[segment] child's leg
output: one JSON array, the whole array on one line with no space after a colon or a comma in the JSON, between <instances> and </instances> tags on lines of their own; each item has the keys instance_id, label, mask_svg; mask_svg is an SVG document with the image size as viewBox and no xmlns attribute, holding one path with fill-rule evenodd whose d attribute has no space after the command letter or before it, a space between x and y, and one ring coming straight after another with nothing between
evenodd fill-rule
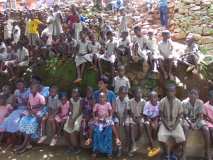
<instances>
[{"instance_id":1,"label":"child's leg","mask_svg":"<svg viewBox=\"0 0 213 160\"><path fill-rule=\"evenodd\" d=\"M25 151L28 144L29 144L30 140L30 135L26 134L24 134L24 140L22 144L15 149L16 152L21 153Z\"/></svg>"},{"instance_id":2,"label":"child's leg","mask_svg":"<svg viewBox=\"0 0 213 160\"><path fill-rule=\"evenodd\" d=\"M173 63L173 59L168 59L168 75L171 76L172 74ZM170 76L170 78L171 78L171 77Z\"/></svg>"},{"instance_id":3,"label":"child's leg","mask_svg":"<svg viewBox=\"0 0 213 160\"><path fill-rule=\"evenodd\" d=\"M135 142L136 136L136 126L134 124L130 124L130 133L132 145L132 152L135 152L136 150L136 140Z\"/></svg>"},{"instance_id":4,"label":"child's leg","mask_svg":"<svg viewBox=\"0 0 213 160\"><path fill-rule=\"evenodd\" d=\"M97 63L99 74L100 77L103 73L102 70L101 62L98 58Z\"/></svg>"},{"instance_id":5,"label":"child's leg","mask_svg":"<svg viewBox=\"0 0 213 160\"><path fill-rule=\"evenodd\" d=\"M205 145L205 155L208 160L211 160L210 149L210 134L209 130L207 126L203 126L201 129L202 134L203 134Z\"/></svg>"},{"instance_id":6,"label":"child's leg","mask_svg":"<svg viewBox=\"0 0 213 160\"><path fill-rule=\"evenodd\" d=\"M80 77L82 80L84 73L85 65L86 65L84 62L83 64L81 64L80 73Z\"/></svg>"},{"instance_id":7,"label":"child's leg","mask_svg":"<svg viewBox=\"0 0 213 160\"><path fill-rule=\"evenodd\" d=\"M160 68L163 73L165 79L168 79L168 75L165 69L164 64L164 60L160 60Z\"/></svg>"},{"instance_id":8,"label":"child's leg","mask_svg":"<svg viewBox=\"0 0 213 160\"><path fill-rule=\"evenodd\" d=\"M131 134L130 129L131 131L130 126L129 124L125 124L125 138L126 136L125 143L125 148L127 151L128 152L129 152L131 148L130 149L131 141Z\"/></svg>"},{"instance_id":9,"label":"child's leg","mask_svg":"<svg viewBox=\"0 0 213 160\"><path fill-rule=\"evenodd\" d=\"M41 126L41 136L46 136L46 126L48 118L49 117L44 117L43 119L42 117Z\"/></svg>"},{"instance_id":10,"label":"child's leg","mask_svg":"<svg viewBox=\"0 0 213 160\"><path fill-rule=\"evenodd\" d=\"M154 147L152 135L151 130L151 126L149 121L146 121L144 124L145 130L148 137L149 143L150 148L153 148Z\"/></svg>"},{"instance_id":11,"label":"child's leg","mask_svg":"<svg viewBox=\"0 0 213 160\"><path fill-rule=\"evenodd\" d=\"M80 65L76 67L77 71L77 79L81 79L81 69Z\"/></svg>"}]
</instances>

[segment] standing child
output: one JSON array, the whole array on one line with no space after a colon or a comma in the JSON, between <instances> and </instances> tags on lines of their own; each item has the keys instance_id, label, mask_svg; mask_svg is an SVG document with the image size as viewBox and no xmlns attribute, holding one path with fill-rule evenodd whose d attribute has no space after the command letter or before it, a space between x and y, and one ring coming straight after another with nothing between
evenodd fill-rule
<instances>
[{"instance_id":1,"label":"standing child","mask_svg":"<svg viewBox=\"0 0 213 160\"><path fill-rule=\"evenodd\" d=\"M79 142L80 144L79 135L80 129L82 117L82 111L80 106L81 102L80 92L78 88L74 88L72 91L72 98L70 100L70 110L69 117L66 122L64 126L64 130L66 133L67 138L71 146L72 150L74 149L74 151L76 154L80 152L80 147Z\"/></svg>"},{"instance_id":2,"label":"standing child","mask_svg":"<svg viewBox=\"0 0 213 160\"><path fill-rule=\"evenodd\" d=\"M159 147L154 147L154 139L155 141L157 137L157 133L159 125L159 120L160 116L159 111L160 110L159 107L158 95L157 92L153 91L152 91L149 96L149 98L150 100L145 104L143 112L145 122L144 123L144 127L145 125L146 132L148 136L149 144L148 153L148 157L153 157L161 152Z\"/></svg>"},{"instance_id":3,"label":"standing child","mask_svg":"<svg viewBox=\"0 0 213 160\"><path fill-rule=\"evenodd\" d=\"M40 144L44 142L47 138L46 131L47 121L51 122L52 130L53 128L53 133L56 133L57 127L56 129L55 121L55 117L58 112L59 108L61 104L60 99L59 101L58 90L56 86L52 86L50 90L50 94L48 98L47 99L48 115L43 118L41 124L41 135L42 135L39 140L38 143Z\"/></svg>"},{"instance_id":4,"label":"standing child","mask_svg":"<svg viewBox=\"0 0 213 160\"><path fill-rule=\"evenodd\" d=\"M28 145L30 144L31 138L37 138L38 136L39 123L40 121L47 113L44 106L46 104L44 96L42 96L39 92L39 85L37 84L33 84L31 88L31 92L29 96L28 105L28 113L24 114L26 115L22 117L19 123L19 128L20 132L24 134L24 139L23 143L19 146L17 147L15 151L18 153L22 153L26 151Z\"/></svg>"},{"instance_id":5,"label":"standing child","mask_svg":"<svg viewBox=\"0 0 213 160\"><path fill-rule=\"evenodd\" d=\"M178 98L175 97L176 92L176 88L175 84L167 84L167 96L163 98L160 102L160 117L162 122L160 125L159 131L158 134L158 140L162 143L164 152L164 154L166 157L166 159L175 159L176 157L176 155L174 155L174 150L178 148L184 144L186 139L185 136L184 131L181 125L180 120L182 116L183 110L183 108L181 102ZM176 145L173 149L168 146L168 141L171 137L175 139Z\"/></svg>"},{"instance_id":6,"label":"standing child","mask_svg":"<svg viewBox=\"0 0 213 160\"><path fill-rule=\"evenodd\" d=\"M99 153L107 154L107 156L111 158L112 154L112 146L113 148L112 142L113 132L116 139L116 144L120 146L120 142L117 131L114 126L114 123L111 118L112 118L112 108L110 103L108 101L107 103L107 98L105 93L101 92L99 98L99 103L95 104L94 108L93 109L93 113L94 121L91 126L90 131L89 139L86 142L87 146L88 145L92 142L93 142L92 147L93 155L91 156L95 159L96 158L96 154Z\"/></svg>"},{"instance_id":7,"label":"standing child","mask_svg":"<svg viewBox=\"0 0 213 160\"><path fill-rule=\"evenodd\" d=\"M129 33L128 32L128 17L126 15L125 9L124 8L120 10L120 16L121 14L120 20L120 24L119 29L120 33L125 32Z\"/></svg>"},{"instance_id":8,"label":"standing child","mask_svg":"<svg viewBox=\"0 0 213 160\"><path fill-rule=\"evenodd\" d=\"M143 99L142 98L142 92L140 88L136 88L133 92L133 98L129 100L128 108L127 112L127 116L125 122L125 127L127 138L129 138L128 151L130 156L137 150L136 141L136 139L139 139L141 135L141 125L143 121L142 117L143 115L143 109L145 104L145 100Z\"/></svg>"},{"instance_id":9,"label":"standing child","mask_svg":"<svg viewBox=\"0 0 213 160\"><path fill-rule=\"evenodd\" d=\"M129 79L125 76L125 67L123 66L119 66L118 69L118 76L114 77L112 86L113 86L115 93L118 94L119 88L122 86L127 87L125 88L130 89L131 85L130 87L130 83Z\"/></svg>"}]
</instances>

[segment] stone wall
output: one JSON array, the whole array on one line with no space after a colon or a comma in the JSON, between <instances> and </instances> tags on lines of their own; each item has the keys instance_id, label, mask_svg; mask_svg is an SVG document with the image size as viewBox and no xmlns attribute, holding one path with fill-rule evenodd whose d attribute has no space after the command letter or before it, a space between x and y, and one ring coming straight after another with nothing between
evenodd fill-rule
<instances>
[{"instance_id":1,"label":"stone wall","mask_svg":"<svg viewBox=\"0 0 213 160\"><path fill-rule=\"evenodd\" d=\"M189 32L194 33L194 34L198 43L204 52L206 52L209 54L213 54L213 5L212 0L180 0L176 1L174 18L171 21L171 25L174 25L174 33L173 38L176 40L183 40Z\"/></svg>"}]
</instances>

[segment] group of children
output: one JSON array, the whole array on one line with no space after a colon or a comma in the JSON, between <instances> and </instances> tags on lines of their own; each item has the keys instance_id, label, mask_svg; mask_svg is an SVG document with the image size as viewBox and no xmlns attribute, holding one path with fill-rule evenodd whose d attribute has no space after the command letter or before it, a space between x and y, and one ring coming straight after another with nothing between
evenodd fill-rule
<instances>
[{"instance_id":1,"label":"group of children","mask_svg":"<svg viewBox=\"0 0 213 160\"><path fill-rule=\"evenodd\" d=\"M98 82L99 89L95 91L89 85L84 94L77 88L73 88L70 95L64 92L60 92L56 86L47 87L42 85L40 77L32 77L30 88L26 88L25 82L21 80L17 81L14 93L9 86L3 85L0 96L0 136L1 143L6 143L10 149L19 154L33 147L31 142L37 142L38 144L47 143L47 139L51 138L50 146L55 146L63 134L68 146L68 152L78 154L82 147L91 146L92 152L92 156L95 160L97 153L102 153L107 155L110 159L115 152L119 156L126 153L131 157L138 149L142 133L146 135L148 141L147 156L152 157L158 155L161 151L158 145L157 140L162 144L163 154L163 158L168 159L185 159L185 146L190 130L198 129L202 132L205 144L205 155L208 160L211 160L210 144L212 140L213 128L213 91L209 90L209 101L204 104L199 98L199 94L197 89L190 90L187 98L181 102L175 95L176 91L176 86L172 83L166 84L167 95L160 100L157 91L151 91L148 98L147 96L144 100L141 88L137 88L131 89L128 78L124 76L125 72L124 66L119 66L119 75L113 78L113 84L110 85L108 76L102 75ZM172 146L168 145L171 137L175 140L175 145ZM111 85L114 90L109 90Z\"/></svg>"},{"instance_id":2,"label":"group of children","mask_svg":"<svg viewBox=\"0 0 213 160\"><path fill-rule=\"evenodd\" d=\"M114 24L111 24L104 19L100 17L96 19L86 19L79 12L78 8L73 5L70 8L70 12L65 15L64 14L57 5L48 11L46 21L39 19L39 16L32 11L28 12L25 19L25 22L21 22L26 26L21 29L19 23L11 19L9 13L5 17L4 36L4 40L1 40L0 51L0 72L8 72L12 77L16 75L17 68L29 66L35 66L39 63L45 62L45 60L52 56L57 56L65 58L70 57L72 61L76 63L77 77L74 83L80 83L83 77L85 69L85 65L88 63L96 70L102 75L103 71L102 67L104 63L109 64L113 76L116 70L119 65L127 65L130 63L148 63L152 71L160 70L165 79L172 79L173 77L172 70L173 72L174 63L177 59L174 49L174 45L171 39L171 33L167 30L162 30L162 40L158 42L155 36L155 31L151 29L144 32L140 26L133 27L134 35L128 27L128 16L124 8L119 11L118 23ZM187 45L184 56L181 57L184 62L188 65L195 65L198 63L200 54L199 50L195 43L194 37L190 34L187 39ZM140 65L141 70L143 70L143 65Z\"/></svg>"}]
</instances>

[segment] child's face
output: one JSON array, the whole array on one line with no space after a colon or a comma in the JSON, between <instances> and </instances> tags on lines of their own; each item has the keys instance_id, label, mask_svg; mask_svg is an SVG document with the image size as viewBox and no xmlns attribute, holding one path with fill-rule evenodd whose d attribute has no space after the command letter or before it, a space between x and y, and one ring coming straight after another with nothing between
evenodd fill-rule
<instances>
[{"instance_id":1,"label":"child's face","mask_svg":"<svg viewBox=\"0 0 213 160\"><path fill-rule=\"evenodd\" d=\"M189 97L191 101L195 101L199 96L197 91L196 93L195 91L191 93L190 93Z\"/></svg>"},{"instance_id":2,"label":"child's face","mask_svg":"<svg viewBox=\"0 0 213 160\"><path fill-rule=\"evenodd\" d=\"M113 35L112 34L108 34L107 37L107 39L111 40L113 37Z\"/></svg>"},{"instance_id":3,"label":"child's face","mask_svg":"<svg viewBox=\"0 0 213 160\"><path fill-rule=\"evenodd\" d=\"M122 68L120 69L119 70L119 76L124 76L125 72L125 70L126 69Z\"/></svg>"},{"instance_id":4,"label":"child's face","mask_svg":"<svg viewBox=\"0 0 213 160\"><path fill-rule=\"evenodd\" d=\"M100 90L105 90L107 87L107 83L106 85L103 81L99 81L98 84Z\"/></svg>"},{"instance_id":5,"label":"child's face","mask_svg":"<svg viewBox=\"0 0 213 160\"><path fill-rule=\"evenodd\" d=\"M150 100L153 105L156 105L158 101L158 96L156 95L151 95Z\"/></svg>"},{"instance_id":6,"label":"child's face","mask_svg":"<svg viewBox=\"0 0 213 160\"><path fill-rule=\"evenodd\" d=\"M148 33L148 36L151 40L153 36L153 33Z\"/></svg>"},{"instance_id":7,"label":"child's face","mask_svg":"<svg viewBox=\"0 0 213 160\"><path fill-rule=\"evenodd\" d=\"M99 97L99 100L101 104L105 103L106 101L106 95L102 93L101 93Z\"/></svg>"},{"instance_id":8,"label":"child's face","mask_svg":"<svg viewBox=\"0 0 213 160\"><path fill-rule=\"evenodd\" d=\"M127 93L123 91L120 91L119 93L119 97L120 99L124 99L126 97Z\"/></svg>"},{"instance_id":9,"label":"child's face","mask_svg":"<svg viewBox=\"0 0 213 160\"><path fill-rule=\"evenodd\" d=\"M136 99L140 99L142 95L142 94L141 90L137 90L137 92L136 90L134 96Z\"/></svg>"},{"instance_id":10,"label":"child's face","mask_svg":"<svg viewBox=\"0 0 213 160\"><path fill-rule=\"evenodd\" d=\"M85 34L81 32L80 36L81 40L85 40L86 36Z\"/></svg>"},{"instance_id":11,"label":"child's face","mask_svg":"<svg viewBox=\"0 0 213 160\"><path fill-rule=\"evenodd\" d=\"M78 98L79 97L79 93L77 91L73 91L72 94L73 99L74 98Z\"/></svg>"},{"instance_id":12,"label":"child's face","mask_svg":"<svg viewBox=\"0 0 213 160\"><path fill-rule=\"evenodd\" d=\"M170 37L170 35L168 34L163 34L162 36L164 41L168 40Z\"/></svg>"},{"instance_id":13,"label":"child's face","mask_svg":"<svg viewBox=\"0 0 213 160\"><path fill-rule=\"evenodd\" d=\"M57 95L57 89L53 88L52 88L50 92L50 96L52 96L53 97Z\"/></svg>"},{"instance_id":14,"label":"child's face","mask_svg":"<svg viewBox=\"0 0 213 160\"><path fill-rule=\"evenodd\" d=\"M61 100L64 105L67 101L67 97L65 96L64 95L61 99Z\"/></svg>"},{"instance_id":15,"label":"child's face","mask_svg":"<svg viewBox=\"0 0 213 160\"><path fill-rule=\"evenodd\" d=\"M93 92L91 88L88 88L86 92L86 96L88 97L92 96Z\"/></svg>"},{"instance_id":16,"label":"child's face","mask_svg":"<svg viewBox=\"0 0 213 160\"><path fill-rule=\"evenodd\" d=\"M124 32L122 32L121 37L121 38L126 39L126 38L128 35Z\"/></svg>"},{"instance_id":17,"label":"child's face","mask_svg":"<svg viewBox=\"0 0 213 160\"><path fill-rule=\"evenodd\" d=\"M134 31L136 36L141 36L141 31L136 29Z\"/></svg>"},{"instance_id":18,"label":"child's face","mask_svg":"<svg viewBox=\"0 0 213 160\"><path fill-rule=\"evenodd\" d=\"M2 89L3 93L6 94L6 95L11 93L10 87L8 86L3 86Z\"/></svg>"},{"instance_id":19,"label":"child's face","mask_svg":"<svg viewBox=\"0 0 213 160\"><path fill-rule=\"evenodd\" d=\"M23 88L25 87L23 82L19 82L18 84L17 82L17 89L21 90L25 89Z\"/></svg>"},{"instance_id":20,"label":"child's face","mask_svg":"<svg viewBox=\"0 0 213 160\"><path fill-rule=\"evenodd\" d=\"M96 38L94 34L93 33L90 37L90 40L93 42L97 41L96 40Z\"/></svg>"},{"instance_id":21,"label":"child's face","mask_svg":"<svg viewBox=\"0 0 213 160\"><path fill-rule=\"evenodd\" d=\"M32 85L31 89L31 93L34 94L36 94L38 91L38 86L36 85Z\"/></svg>"},{"instance_id":22,"label":"child's face","mask_svg":"<svg viewBox=\"0 0 213 160\"><path fill-rule=\"evenodd\" d=\"M168 91L167 95L169 95L167 96L171 98L175 97L176 91L177 90L170 90L171 91Z\"/></svg>"}]
</instances>

